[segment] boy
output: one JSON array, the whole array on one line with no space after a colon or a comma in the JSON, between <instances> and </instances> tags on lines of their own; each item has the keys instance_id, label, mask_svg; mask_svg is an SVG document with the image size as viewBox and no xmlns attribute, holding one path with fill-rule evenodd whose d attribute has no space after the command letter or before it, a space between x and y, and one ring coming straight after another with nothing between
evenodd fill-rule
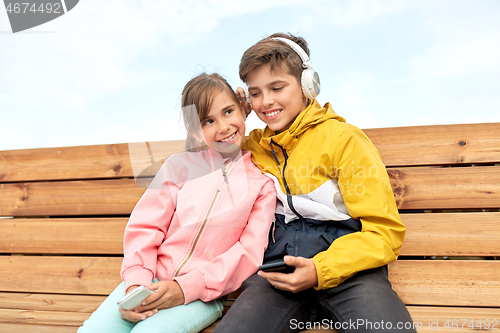
<instances>
[{"instance_id":1,"label":"boy","mask_svg":"<svg viewBox=\"0 0 500 333\"><path fill-rule=\"evenodd\" d=\"M267 124L265 130L254 130L250 134L246 149L252 151L252 160L262 171L274 180L278 195L276 218L269 237L269 244L264 261L274 260L284 256L285 263L295 269L293 273L265 272L261 271L244 282L241 294L216 328L215 332L292 332L306 328L330 327L342 332L357 331L405 331L414 332L411 318L405 306L393 290L387 277L387 263L396 260L404 238L405 228L400 219L386 170L376 149L363 132L336 115L328 103L321 107L314 97L319 91L319 79L308 58L309 52L305 39L291 35L275 34L258 42L244 53L240 65L240 78L247 84L253 111Z\"/></svg>"}]
</instances>

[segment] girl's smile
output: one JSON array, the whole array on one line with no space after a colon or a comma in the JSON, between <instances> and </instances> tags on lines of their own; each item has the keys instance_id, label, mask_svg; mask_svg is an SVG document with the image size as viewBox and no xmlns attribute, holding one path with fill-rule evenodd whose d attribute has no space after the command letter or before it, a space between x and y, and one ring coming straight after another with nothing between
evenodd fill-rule
<instances>
[{"instance_id":1,"label":"girl's smile","mask_svg":"<svg viewBox=\"0 0 500 333\"><path fill-rule=\"evenodd\" d=\"M206 117L201 122L203 132L206 143L213 148L218 149L222 145L226 146L229 144L233 145L238 148L240 147L244 139L245 133L245 120L239 104L234 101L226 90L221 90L214 98L212 102L211 107Z\"/></svg>"}]
</instances>

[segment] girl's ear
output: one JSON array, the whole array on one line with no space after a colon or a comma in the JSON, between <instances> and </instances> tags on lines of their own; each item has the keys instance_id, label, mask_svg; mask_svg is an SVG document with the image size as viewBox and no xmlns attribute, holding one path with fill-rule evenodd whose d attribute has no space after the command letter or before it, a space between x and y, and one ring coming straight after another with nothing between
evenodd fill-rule
<instances>
[{"instance_id":1,"label":"girl's ear","mask_svg":"<svg viewBox=\"0 0 500 333\"><path fill-rule=\"evenodd\" d=\"M241 106L239 106L239 109L242 115L244 121L246 121L248 115L247 114Z\"/></svg>"}]
</instances>

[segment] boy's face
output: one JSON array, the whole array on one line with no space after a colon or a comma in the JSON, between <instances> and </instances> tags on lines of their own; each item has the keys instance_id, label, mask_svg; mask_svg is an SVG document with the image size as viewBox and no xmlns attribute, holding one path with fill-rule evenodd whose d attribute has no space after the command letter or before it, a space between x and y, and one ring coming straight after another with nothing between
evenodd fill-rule
<instances>
[{"instance_id":1,"label":"boy's face","mask_svg":"<svg viewBox=\"0 0 500 333\"><path fill-rule=\"evenodd\" d=\"M258 67L247 76L247 83L253 109L261 120L265 122L271 130L280 132L289 128L299 113L305 109L307 105L307 99L303 94L302 89L296 78L292 75L280 69L271 72L269 64Z\"/></svg>"},{"instance_id":2,"label":"boy's face","mask_svg":"<svg viewBox=\"0 0 500 333\"><path fill-rule=\"evenodd\" d=\"M229 152L240 148L245 136L245 120L239 104L234 101L226 91L222 91L215 96L213 100L207 117L201 121L201 124L205 140L212 148L222 152Z\"/></svg>"}]
</instances>

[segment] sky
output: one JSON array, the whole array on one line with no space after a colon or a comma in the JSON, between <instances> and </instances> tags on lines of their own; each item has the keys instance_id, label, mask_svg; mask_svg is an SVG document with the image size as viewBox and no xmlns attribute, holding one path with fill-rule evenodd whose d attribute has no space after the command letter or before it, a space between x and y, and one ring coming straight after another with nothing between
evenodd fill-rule
<instances>
[{"instance_id":1,"label":"sky","mask_svg":"<svg viewBox=\"0 0 500 333\"><path fill-rule=\"evenodd\" d=\"M244 51L261 39L276 32L288 32L306 38L311 52L311 60L321 79L322 91L317 99L322 104L330 102L336 113L360 128L374 128L442 124L500 122L500 0L421 0L417 1L377 0L286 1L182 0L81 0L73 9L57 19L22 32L13 33L4 7L0 7L0 150L171 140L185 138L179 110L182 87L187 81L202 72L219 72L235 88L242 85L238 75L238 65ZM253 113L247 121L247 131L264 125Z\"/></svg>"}]
</instances>

